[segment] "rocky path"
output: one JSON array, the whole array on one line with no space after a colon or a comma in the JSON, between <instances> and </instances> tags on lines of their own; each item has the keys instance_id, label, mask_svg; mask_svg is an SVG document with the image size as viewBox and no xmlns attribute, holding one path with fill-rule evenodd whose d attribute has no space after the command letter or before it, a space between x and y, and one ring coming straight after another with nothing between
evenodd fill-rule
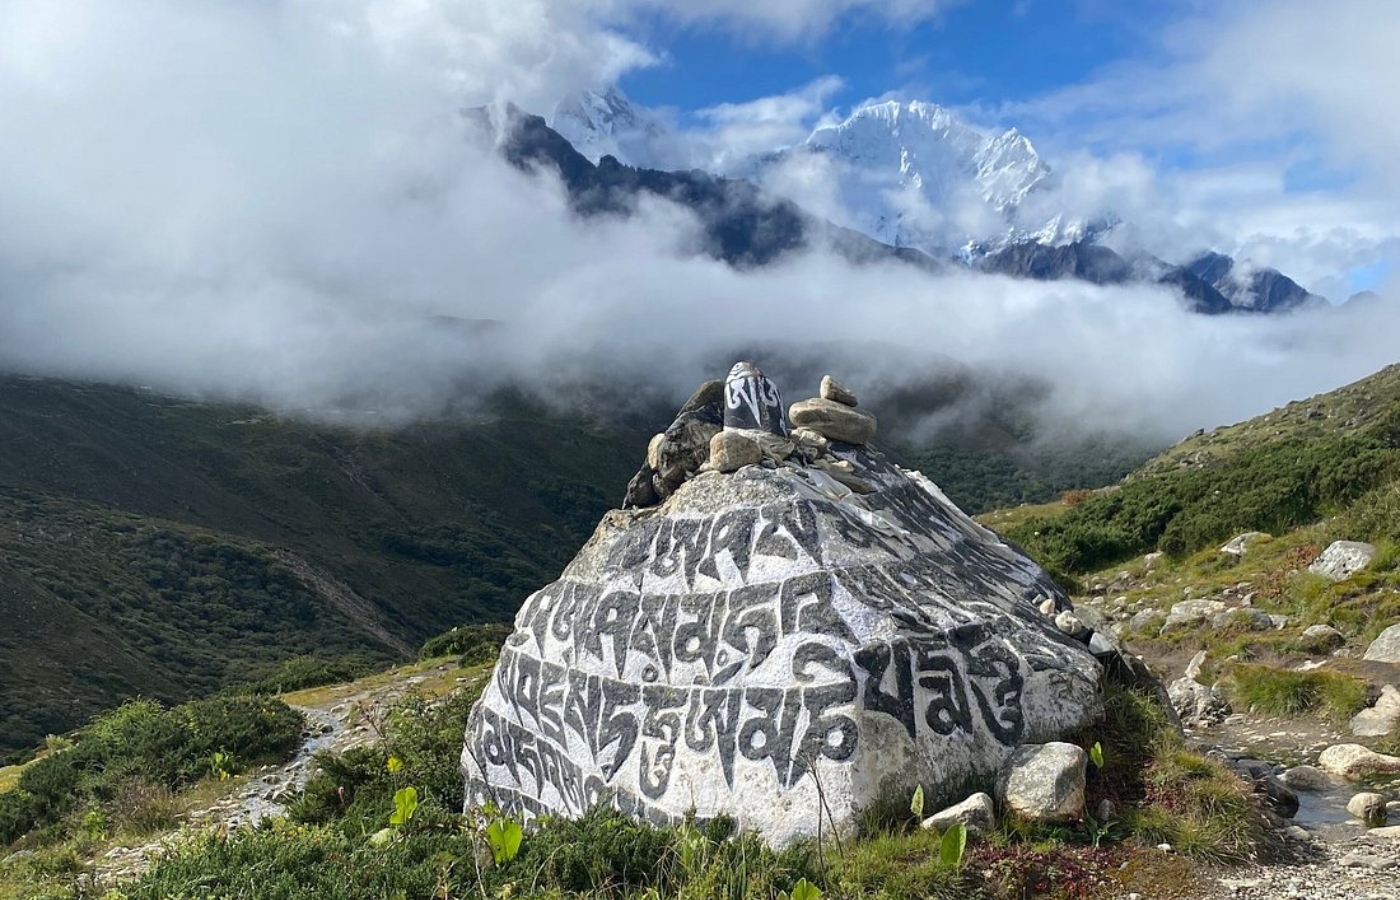
<instances>
[{"instance_id":1,"label":"rocky path","mask_svg":"<svg viewBox=\"0 0 1400 900\"><path fill-rule=\"evenodd\" d=\"M139 845L113 847L96 861L94 875L97 883L107 885L141 875L187 828L226 830L255 826L265 819L286 814L286 803L304 787L313 772L315 755L323 751L339 753L374 742L378 736L378 726L393 703L415 689L437 696L469 680L452 662L432 666L370 677L348 685L299 692L284 698L307 719L301 747L292 759L283 765L261 767L238 781L235 787L208 805L201 805L183 814L181 828Z\"/></svg>"}]
</instances>

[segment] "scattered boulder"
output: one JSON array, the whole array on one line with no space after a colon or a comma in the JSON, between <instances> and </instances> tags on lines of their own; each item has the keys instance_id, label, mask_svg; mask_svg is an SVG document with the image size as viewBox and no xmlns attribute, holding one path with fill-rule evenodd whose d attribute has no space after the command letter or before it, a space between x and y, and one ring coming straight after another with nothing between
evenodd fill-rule
<instances>
[{"instance_id":1,"label":"scattered boulder","mask_svg":"<svg viewBox=\"0 0 1400 900\"><path fill-rule=\"evenodd\" d=\"M1206 657L1206 650L1197 653L1187 666L1182 678L1171 683L1167 689L1168 696L1182 723L1189 726L1204 727L1222 722L1233 711L1218 687L1201 683L1198 678Z\"/></svg>"},{"instance_id":2,"label":"scattered boulder","mask_svg":"<svg viewBox=\"0 0 1400 900\"><path fill-rule=\"evenodd\" d=\"M764 457L763 448L751 434L745 431L730 429L725 429L714 434L710 441L709 466L720 473L731 473L747 465L758 464Z\"/></svg>"},{"instance_id":3,"label":"scattered boulder","mask_svg":"<svg viewBox=\"0 0 1400 900\"><path fill-rule=\"evenodd\" d=\"M1356 572L1365 568L1375 556L1376 547L1370 543L1349 541L1337 541L1329 545L1309 567L1309 571L1335 581L1343 581Z\"/></svg>"},{"instance_id":4,"label":"scattered boulder","mask_svg":"<svg viewBox=\"0 0 1400 900\"><path fill-rule=\"evenodd\" d=\"M794 425L802 426L817 432L829 440L858 445L867 444L876 436L878 426L875 417L868 413L834 401L820 398L814 398L793 403L788 415Z\"/></svg>"},{"instance_id":5,"label":"scattered boulder","mask_svg":"<svg viewBox=\"0 0 1400 900\"><path fill-rule=\"evenodd\" d=\"M1332 784L1330 777L1319 768L1309 765L1301 765L1287 769L1281 777L1284 783L1296 791L1314 792L1329 789Z\"/></svg>"},{"instance_id":6,"label":"scattered boulder","mask_svg":"<svg viewBox=\"0 0 1400 900\"><path fill-rule=\"evenodd\" d=\"M1363 660L1400 664L1400 622L1388 627L1372 642L1363 655Z\"/></svg>"},{"instance_id":7,"label":"scattered boulder","mask_svg":"<svg viewBox=\"0 0 1400 900\"><path fill-rule=\"evenodd\" d=\"M1133 615L1128 622L1129 631L1136 633L1142 633L1160 630L1165 620L1164 614L1160 610L1150 608L1141 610Z\"/></svg>"},{"instance_id":8,"label":"scattered boulder","mask_svg":"<svg viewBox=\"0 0 1400 900\"><path fill-rule=\"evenodd\" d=\"M1379 697L1374 705L1356 714L1350 721L1350 727L1353 734L1360 737L1383 737L1392 733L1400 724L1400 691L1393 685L1388 684L1382 687Z\"/></svg>"},{"instance_id":9,"label":"scattered boulder","mask_svg":"<svg viewBox=\"0 0 1400 900\"><path fill-rule=\"evenodd\" d=\"M1369 825L1384 825L1387 817L1387 811L1386 798L1382 794L1371 792L1362 792L1353 796L1346 806L1347 812L1357 819Z\"/></svg>"},{"instance_id":10,"label":"scattered boulder","mask_svg":"<svg viewBox=\"0 0 1400 900\"><path fill-rule=\"evenodd\" d=\"M1237 535L1220 548L1219 552L1237 557L1243 557L1246 553L1249 544L1260 539L1270 537L1267 533L1252 531Z\"/></svg>"},{"instance_id":11,"label":"scattered boulder","mask_svg":"<svg viewBox=\"0 0 1400 900\"><path fill-rule=\"evenodd\" d=\"M1319 755L1318 767L1326 771L1350 779L1379 774L1400 774L1400 758L1378 753L1358 744L1341 744L1328 747Z\"/></svg>"},{"instance_id":12,"label":"scattered boulder","mask_svg":"<svg viewBox=\"0 0 1400 900\"><path fill-rule=\"evenodd\" d=\"M829 375L824 375L820 383L819 396L823 399L832 401L852 408L857 407L858 402L855 394L847 389Z\"/></svg>"},{"instance_id":13,"label":"scattered boulder","mask_svg":"<svg viewBox=\"0 0 1400 900\"><path fill-rule=\"evenodd\" d=\"M1215 600L1199 599L1195 600L1183 600L1173 605L1159 633L1165 634L1177 629L1205 623L1228 609L1225 603Z\"/></svg>"},{"instance_id":14,"label":"scattered boulder","mask_svg":"<svg viewBox=\"0 0 1400 900\"><path fill-rule=\"evenodd\" d=\"M1319 624L1310 626L1303 631L1300 637L1300 641L1304 648L1314 652L1324 652L1336 649L1346 644L1346 638L1339 630L1329 625Z\"/></svg>"},{"instance_id":15,"label":"scattered boulder","mask_svg":"<svg viewBox=\"0 0 1400 900\"><path fill-rule=\"evenodd\" d=\"M923 828L944 831L961 822L972 834L991 832L995 825L995 810L992 798L984 792L978 792L960 803L949 807L927 818L921 823Z\"/></svg>"},{"instance_id":16,"label":"scattered boulder","mask_svg":"<svg viewBox=\"0 0 1400 900\"><path fill-rule=\"evenodd\" d=\"M1009 811L1027 820L1048 823L1073 821L1081 818L1084 811L1087 755L1083 749L1073 744L1061 742L1053 742L1041 745L1027 745L1017 748L1002 766L997 783L998 795Z\"/></svg>"},{"instance_id":17,"label":"scattered boulder","mask_svg":"<svg viewBox=\"0 0 1400 900\"><path fill-rule=\"evenodd\" d=\"M1297 793L1278 776L1270 774L1258 780L1255 785L1255 791L1263 796L1270 809L1278 815L1284 818L1291 818L1296 815L1300 807L1300 801Z\"/></svg>"},{"instance_id":18,"label":"scattered boulder","mask_svg":"<svg viewBox=\"0 0 1400 900\"><path fill-rule=\"evenodd\" d=\"M1214 616L1211 621L1212 627L1219 629L1228 628L1237 625L1242 625L1250 631L1266 631L1275 629L1275 624L1272 617L1263 611L1248 607L1239 607L1227 610Z\"/></svg>"},{"instance_id":19,"label":"scattered boulder","mask_svg":"<svg viewBox=\"0 0 1400 900\"><path fill-rule=\"evenodd\" d=\"M1054 619L1056 627L1065 634L1075 639L1087 642L1090 636L1091 632L1074 612L1065 611L1057 614Z\"/></svg>"}]
</instances>

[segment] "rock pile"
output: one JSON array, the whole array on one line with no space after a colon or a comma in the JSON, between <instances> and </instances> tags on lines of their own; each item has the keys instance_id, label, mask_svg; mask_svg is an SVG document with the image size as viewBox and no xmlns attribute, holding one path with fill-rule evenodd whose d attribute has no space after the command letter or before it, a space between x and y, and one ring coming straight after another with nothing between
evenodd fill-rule
<instances>
[{"instance_id":1,"label":"rock pile","mask_svg":"<svg viewBox=\"0 0 1400 900\"><path fill-rule=\"evenodd\" d=\"M785 414L777 388L751 364L739 363L724 383L705 384L649 448L648 461L628 489L628 508L610 512L558 580L527 598L488 686L469 720L463 756L468 806L491 801L514 815L579 814L602 802L654 823L728 815L777 844L855 826L859 810L924 787L931 804L947 804L964 785L1002 785L998 798L1047 795L1013 761L1063 755L1035 751L1094 721L1100 709L1099 679L1105 663L1121 662L1116 643L1089 623L1055 620L1072 607L1060 588L1030 559L961 512L922 474L901 469L867 443L876 433L875 418L857 408L855 395L828 377L818 398L798 402ZM1037 805L1060 817L1074 807L1073 774L1060 765L1051 780L1070 791Z\"/></svg>"}]
</instances>

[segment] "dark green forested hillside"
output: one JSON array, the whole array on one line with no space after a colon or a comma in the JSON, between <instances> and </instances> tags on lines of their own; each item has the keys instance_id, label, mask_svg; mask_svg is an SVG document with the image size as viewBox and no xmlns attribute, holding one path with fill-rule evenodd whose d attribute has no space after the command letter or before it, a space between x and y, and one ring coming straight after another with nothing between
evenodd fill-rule
<instances>
[{"instance_id":1,"label":"dark green forested hillside","mask_svg":"<svg viewBox=\"0 0 1400 900\"><path fill-rule=\"evenodd\" d=\"M255 678L292 656L358 657L370 662L410 656L424 639L463 622L509 619L526 593L551 579L582 543L631 475L647 435L559 417L509 397L477 421L376 432L300 424L245 407L184 401L133 389L13 377L0 378L0 755L32 744L135 692L173 700Z\"/></svg>"}]
</instances>

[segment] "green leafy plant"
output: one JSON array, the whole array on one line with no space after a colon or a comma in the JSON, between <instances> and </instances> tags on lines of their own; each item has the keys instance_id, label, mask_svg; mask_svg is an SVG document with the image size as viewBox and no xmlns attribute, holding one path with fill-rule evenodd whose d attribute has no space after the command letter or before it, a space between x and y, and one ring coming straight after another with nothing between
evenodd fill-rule
<instances>
[{"instance_id":1,"label":"green leafy plant","mask_svg":"<svg viewBox=\"0 0 1400 900\"><path fill-rule=\"evenodd\" d=\"M824 893L819 888L803 877L794 885L791 892L779 892L779 900L820 900Z\"/></svg>"},{"instance_id":2,"label":"green leafy plant","mask_svg":"<svg viewBox=\"0 0 1400 900\"><path fill-rule=\"evenodd\" d=\"M402 827L411 821L419 806L417 789L411 786L399 790L394 795L395 812L391 814L389 822L391 826Z\"/></svg>"},{"instance_id":3,"label":"green leafy plant","mask_svg":"<svg viewBox=\"0 0 1400 900\"><path fill-rule=\"evenodd\" d=\"M210 774L222 782L228 780L234 770L234 763L231 755L220 750L210 754L209 763Z\"/></svg>"},{"instance_id":4,"label":"green leafy plant","mask_svg":"<svg viewBox=\"0 0 1400 900\"><path fill-rule=\"evenodd\" d=\"M490 823L486 830L487 840L491 847L496 864L502 865L514 859L519 852L523 839L523 827L519 822L503 817L499 817Z\"/></svg>"},{"instance_id":5,"label":"green leafy plant","mask_svg":"<svg viewBox=\"0 0 1400 900\"><path fill-rule=\"evenodd\" d=\"M943 834L940 844L939 851L940 862L946 867L956 870L960 870L962 865L966 846L967 832L964 823L956 823Z\"/></svg>"}]
</instances>

